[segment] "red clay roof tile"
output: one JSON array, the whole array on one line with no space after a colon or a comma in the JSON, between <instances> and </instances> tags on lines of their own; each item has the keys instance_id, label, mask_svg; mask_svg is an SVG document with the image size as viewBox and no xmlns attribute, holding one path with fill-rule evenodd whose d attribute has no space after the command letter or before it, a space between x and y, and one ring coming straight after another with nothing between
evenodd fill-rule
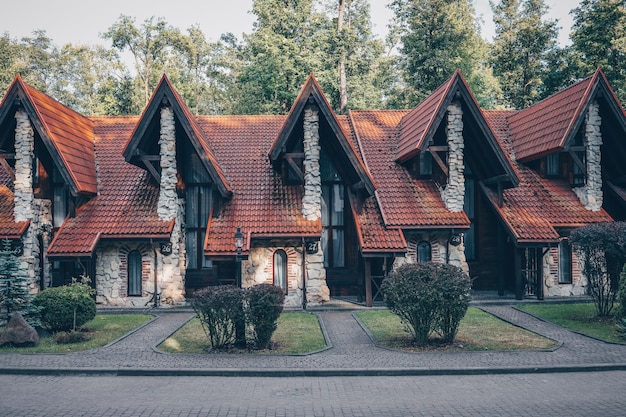
<instances>
[{"instance_id":1,"label":"red clay roof tile","mask_svg":"<svg viewBox=\"0 0 626 417\"><path fill-rule=\"evenodd\" d=\"M28 227L31 221L14 222L14 193L5 185L0 185L0 239L8 238L9 239L13 239L21 237Z\"/></svg>"}]
</instances>

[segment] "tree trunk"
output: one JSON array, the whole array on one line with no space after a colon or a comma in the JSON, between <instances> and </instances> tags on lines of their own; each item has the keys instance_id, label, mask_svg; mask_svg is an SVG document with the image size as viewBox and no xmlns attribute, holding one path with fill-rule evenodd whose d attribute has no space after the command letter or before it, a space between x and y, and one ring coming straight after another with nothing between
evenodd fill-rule
<instances>
[{"instance_id":1,"label":"tree trunk","mask_svg":"<svg viewBox=\"0 0 626 417\"><path fill-rule=\"evenodd\" d=\"M339 114L345 114L347 110L347 83L345 67L346 54L343 45L340 48L340 54L338 66L339 79L340 105ZM340 0L339 7L337 25L337 33L341 40L343 40L343 23L346 0Z\"/></svg>"}]
</instances>

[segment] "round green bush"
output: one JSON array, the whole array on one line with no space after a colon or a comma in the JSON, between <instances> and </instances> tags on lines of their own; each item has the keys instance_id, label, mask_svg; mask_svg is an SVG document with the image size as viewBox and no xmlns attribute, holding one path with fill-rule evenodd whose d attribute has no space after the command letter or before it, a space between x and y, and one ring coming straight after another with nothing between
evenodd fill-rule
<instances>
[{"instance_id":1,"label":"round green bush","mask_svg":"<svg viewBox=\"0 0 626 417\"><path fill-rule=\"evenodd\" d=\"M41 308L41 326L50 332L66 331L74 329L74 325L78 328L94 318L96 314L96 304L87 289L75 288L78 286L87 286L83 284L74 284L72 285L45 289L45 290L37 294L33 302L37 306Z\"/></svg>"}]
</instances>

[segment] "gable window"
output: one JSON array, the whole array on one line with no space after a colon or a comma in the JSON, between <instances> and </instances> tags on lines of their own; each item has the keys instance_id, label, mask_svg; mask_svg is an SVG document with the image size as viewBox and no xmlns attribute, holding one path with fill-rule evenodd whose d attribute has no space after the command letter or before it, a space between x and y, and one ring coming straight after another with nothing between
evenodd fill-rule
<instances>
[{"instance_id":1,"label":"gable window","mask_svg":"<svg viewBox=\"0 0 626 417\"><path fill-rule=\"evenodd\" d=\"M564 240L559 243L558 281L561 284L568 284L572 283L572 254L571 245L569 240Z\"/></svg>"},{"instance_id":2,"label":"gable window","mask_svg":"<svg viewBox=\"0 0 626 417\"><path fill-rule=\"evenodd\" d=\"M424 241L420 241L417 247L417 261L420 263L424 263L431 262L432 258L432 255L431 246L430 242Z\"/></svg>"},{"instance_id":3,"label":"gable window","mask_svg":"<svg viewBox=\"0 0 626 417\"><path fill-rule=\"evenodd\" d=\"M287 291L287 253L283 250L278 250L274 252L273 259L273 285L282 288L286 295Z\"/></svg>"},{"instance_id":4,"label":"gable window","mask_svg":"<svg viewBox=\"0 0 626 417\"><path fill-rule=\"evenodd\" d=\"M142 258L141 254L138 250L134 250L128 253L128 296L142 296Z\"/></svg>"},{"instance_id":5,"label":"gable window","mask_svg":"<svg viewBox=\"0 0 626 417\"><path fill-rule=\"evenodd\" d=\"M325 267L334 268L341 268L345 266L345 236L344 213L345 190L341 178L339 174L330 160L324 152L322 152L320 166L322 181L322 205L321 209L322 225L322 231L321 242L324 253L324 261Z\"/></svg>"},{"instance_id":6,"label":"gable window","mask_svg":"<svg viewBox=\"0 0 626 417\"><path fill-rule=\"evenodd\" d=\"M423 177L430 177L432 174L432 155L428 152L421 152L419 158L420 176Z\"/></svg>"},{"instance_id":7,"label":"gable window","mask_svg":"<svg viewBox=\"0 0 626 417\"><path fill-rule=\"evenodd\" d=\"M556 177L560 176L560 159L558 153L547 155L546 160L546 176L551 177Z\"/></svg>"},{"instance_id":8,"label":"gable window","mask_svg":"<svg viewBox=\"0 0 626 417\"><path fill-rule=\"evenodd\" d=\"M212 261L205 258L204 253L204 242L208 221L212 208L212 184L208 173L195 152L191 152L190 161L184 164L183 174L183 178L185 182L186 214L185 218L187 265L187 270L196 270L212 268Z\"/></svg>"},{"instance_id":9,"label":"gable window","mask_svg":"<svg viewBox=\"0 0 626 417\"><path fill-rule=\"evenodd\" d=\"M68 213L69 208L68 199L69 195L67 186L65 184L59 171L55 168L53 171L53 202L52 206L53 212L53 227L61 227Z\"/></svg>"}]
</instances>

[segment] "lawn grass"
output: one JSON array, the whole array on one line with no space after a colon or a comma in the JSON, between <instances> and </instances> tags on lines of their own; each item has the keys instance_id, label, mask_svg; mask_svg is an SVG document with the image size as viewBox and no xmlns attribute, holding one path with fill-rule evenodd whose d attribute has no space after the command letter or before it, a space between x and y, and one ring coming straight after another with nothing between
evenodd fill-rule
<instances>
[{"instance_id":1,"label":"lawn grass","mask_svg":"<svg viewBox=\"0 0 626 417\"><path fill-rule=\"evenodd\" d=\"M556 342L503 321L477 308L470 307L460 325L458 334L453 344L442 344L435 341L425 346L417 346L414 342L411 334L406 330L399 317L388 310L370 310L357 313L359 319L370 332L379 345L389 348L413 352L436 351L473 351L496 350L527 350L550 349L556 346Z\"/></svg>"},{"instance_id":2,"label":"lawn grass","mask_svg":"<svg viewBox=\"0 0 626 417\"><path fill-rule=\"evenodd\" d=\"M66 353L87 350L105 346L152 319L152 315L142 314L103 314L97 316L82 327L83 331L90 333L90 338L86 341L78 343L66 344L57 344L51 336L45 336L40 338L40 345L31 347L16 347L6 346L0 347L0 353L12 352L17 353Z\"/></svg>"},{"instance_id":3,"label":"lawn grass","mask_svg":"<svg viewBox=\"0 0 626 417\"><path fill-rule=\"evenodd\" d=\"M270 350L256 350L250 352L265 354L302 354L314 352L327 346L316 315L304 312L283 312L278 321L278 326L272 337ZM199 319L194 318L158 346L160 350L170 353L205 353L211 351L209 339L202 328ZM241 353L242 350L232 349L232 353Z\"/></svg>"},{"instance_id":4,"label":"lawn grass","mask_svg":"<svg viewBox=\"0 0 626 417\"><path fill-rule=\"evenodd\" d=\"M607 341L621 343L626 343L626 339L617 330L615 319L614 317L598 317L594 303L574 303L572 304L522 304L518 306L519 309L551 322L567 329Z\"/></svg>"}]
</instances>

